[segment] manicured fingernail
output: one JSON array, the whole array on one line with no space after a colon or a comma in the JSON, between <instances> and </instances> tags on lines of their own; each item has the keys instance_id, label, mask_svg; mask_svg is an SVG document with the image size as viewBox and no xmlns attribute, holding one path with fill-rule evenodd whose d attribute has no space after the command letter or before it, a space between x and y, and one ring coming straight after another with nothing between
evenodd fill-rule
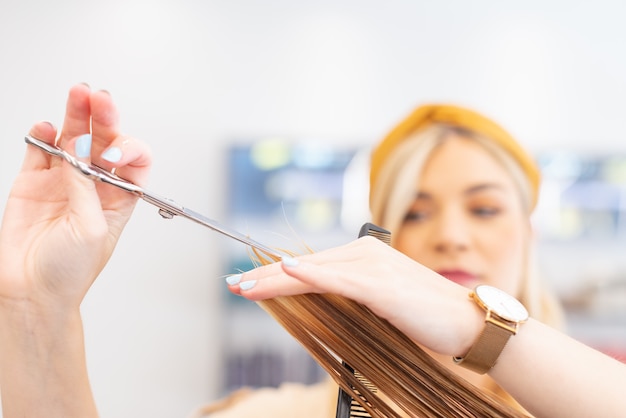
<instances>
[{"instance_id":1,"label":"manicured fingernail","mask_svg":"<svg viewBox=\"0 0 626 418\"><path fill-rule=\"evenodd\" d=\"M248 280L250 281L245 281L241 283L240 284L240 289L245 291L246 290L252 289L256 284L258 282L255 280Z\"/></svg>"},{"instance_id":2,"label":"manicured fingernail","mask_svg":"<svg viewBox=\"0 0 626 418\"><path fill-rule=\"evenodd\" d=\"M300 262L296 259L288 256L283 256L282 259L282 264L288 267L296 267L299 263Z\"/></svg>"},{"instance_id":3,"label":"manicured fingernail","mask_svg":"<svg viewBox=\"0 0 626 418\"><path fill-rule=\"evenodd\" d=\"M110 162L114 163L120 161L120 160L122 156L122 151L120 148L116 147L112 147L108 149L102 154L102 158Z\"/></svg>"},{"instance_id":4,"label":"manicured fingernail","mask_svg":"<svg viewBox=\"0 0 626 418\"><path fill-rule=\"evenodd\" d=\"M232 286L237 284L241 281L242 275L240 274L236 274L228 276L227 276L225 280L226 280L227 284Z\"/></svg>"},{"instance_id":5,"label":"manicured fingernail","mask_svg":"<svg viewBox=\"0 0 626 418\"><path fill-rule=\"evenodd\" d=\"M42 122L42 123L46 123L47 124L51 127L55 129L56 129L56 127L52 122L45 120L43 121Z\"/></svg>"},{"instance_id":6,"label":"manicured fingernail","mask_svg":"<svg viewBox=\"0 0 626 418\"><path fill-rule=\"evenodd\" d=\"M75 144L75 152L77 157L82 158L86 158L90 156L91 148L92 138L91 134L85 134L78 137L78 138Z\"/></svg>"}]
</instances>

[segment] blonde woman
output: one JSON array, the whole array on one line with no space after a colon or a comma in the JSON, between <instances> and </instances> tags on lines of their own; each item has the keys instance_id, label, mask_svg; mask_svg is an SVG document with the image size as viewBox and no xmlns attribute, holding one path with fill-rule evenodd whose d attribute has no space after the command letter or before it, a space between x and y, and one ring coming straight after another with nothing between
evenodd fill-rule
<instances>
[{"instance_id":1,"label":"blonde woman","mask_svg":"<svg viewBox=\"0 0 626 418\"><path fill-rule=\"evenodd\" d=\"M563 325L560 306L537 275L533 260L533 235L530 217L538 199L540 178L539 170L530 155L502 128L486 117L472 110L452 105L426 105L418 108L399 124L375 148L372 154L370 176L370 205L373 223L391 231L393 247L407 256L450 280L470 289L479 284L489 284L504 290L519 299L528 309L532 317L555 327ZM491 377L458 367L449 356L429 351L432 356L474 385L507 397ZM232 291L239 292L249 299L258 300L277 295L276 290L265 282L258 286L247 280L230 287ZM229 277L231 285L242 277ZM275 397L280 396L278 392L269 392ZM230 416L217 413L215 417ZM373 303L385 303L382 299Z\"/></svg>"},{"instance_id":2,"label":"blonde woman","mask_svg":"<svg viewBox=\"0 0 626 418\"><path fill-rule=\"evenodd\" d=\"M354 300L390 323L429 352L450 370L486 390L509 394L532 415L550 417L593 416L621 416L626 408L626 400L620 393L626 382L625 365L568 337L557 329L561 324L560 308L536 276L532 264L532 231L529 219L538 197L539 173L532 160L507 133L491 121L468 109L445 105L420 107L404 121L373 151L371 175L371 205L374 222L390 230L393 237L392 248L371 237L362 238L344 246L260 267L230 280L232 291L256 301L288 298L301 294L333 294ZM478 302L479 289L502 289L526 306L531 318L519 317L516 335L508 334L505 345L494 351L481 345L489 325L484 308ZM485 366L464 368L463 363L480 351L490 360ZM514 307L509 312L519 309L519 305L509 305L511 298L497 299L503 307ZM406 409L405 416L422 416Z\"/></svg>"},{"instance_id":3,"label":"blonde woman","mask_svg":"<svg viewBox=\"0 0 626 418\"><path fill-rule=\"evenodd\" d=\"M372 154L370 205L374 223L392 231L392 246L422 264L449 279L470 289L480 283L493 285L517 297L535 319L556 327L562 327L562 308L539 278L534 261L534 242L530 217L538 199L540 178L539 170L531 157L505 130L491 120L472 110L453 105L431 105L419 107L381 142ZM490 378L455 367L455 371L474 384L497 390ZM445 364L451 364L447 356L441 360Z\"/></svg>"}]
</instances>

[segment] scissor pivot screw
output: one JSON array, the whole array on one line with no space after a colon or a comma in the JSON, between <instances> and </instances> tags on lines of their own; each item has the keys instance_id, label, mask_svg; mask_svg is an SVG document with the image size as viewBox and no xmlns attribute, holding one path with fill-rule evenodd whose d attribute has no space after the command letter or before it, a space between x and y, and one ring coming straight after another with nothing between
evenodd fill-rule
<instances>
[{"instance_id":1,"label":"scissor pivot screw","mask_svg":"<svg viewBox=\"0 0 626 418\"><path fill-rule=\"evenodd\" d=\"M159 212L158 212L163 218L168 219L172 219L175 215L175 214L164 209L159 209Z\"/></svg>"}]
</instances>

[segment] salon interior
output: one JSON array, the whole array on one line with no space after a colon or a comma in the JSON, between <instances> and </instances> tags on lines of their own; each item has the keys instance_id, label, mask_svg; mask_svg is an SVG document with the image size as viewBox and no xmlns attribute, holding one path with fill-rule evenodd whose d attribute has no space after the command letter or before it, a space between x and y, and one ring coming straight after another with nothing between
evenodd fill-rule
<instances>
[{"instance_id":1,"label":"salon interior","mask_svg":"<svg viewBox=\"0 0 626 418\"><path fill-rule=\"evenodd\" d=\"M540 268L567 310L569 333L596 347L626 359L626 180L626 28L623 24L626 3L606 0L587 2L567 0L510 2L497 1L353 0L308 2L297 0L139 0L79 1L3 0L0 4L0 194L4 202L23 158L25 133L34 122L45 119L61 124L67 88L80 81L111 93L120 109L122 130L149 143L155 159L149 189L273 247L307 245L317 251L353 240L367 217L368 157L371 146L416 105L428 102L450 102L478 109L506 127L540 162L544 178L539 205L534 216ZM111 260L83 302L88 368L102 417L178 417L241 386L276 386L285 381L316 382L324 373L289 335L255 304L228 294L223 277L252 267L247 246L183 218L163 219L153 206L140 202Z\"/></svg>"}]
</instances>

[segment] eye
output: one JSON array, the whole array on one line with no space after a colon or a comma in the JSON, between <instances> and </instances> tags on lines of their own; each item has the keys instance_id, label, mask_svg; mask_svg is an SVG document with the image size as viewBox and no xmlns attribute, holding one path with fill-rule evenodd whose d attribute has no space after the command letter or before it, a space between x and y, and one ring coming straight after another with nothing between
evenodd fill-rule
<instances>
[{"instance_id":1,"label":"eye","mask_svg":"<svg viewBox=\"0 0 626 418\"><path fill-rule=\"evenodd\" d=\"M499 208L491 206L480 206L471 209L472 214L473 214L481 218L490 218L498 215L501 211Z\"/></svg>"},{"instance_id":2,"label":"eye","mask_svg":"<svg viewBox=\"0 0 626 418\"><path fill-rule=\"evenodd\" d=\"M405 215L404 220L404 222L419 222L423 221L428 218L428 213L425 211L412 210L414 211L410 211Z\"/></svg>"}]
</instances>

